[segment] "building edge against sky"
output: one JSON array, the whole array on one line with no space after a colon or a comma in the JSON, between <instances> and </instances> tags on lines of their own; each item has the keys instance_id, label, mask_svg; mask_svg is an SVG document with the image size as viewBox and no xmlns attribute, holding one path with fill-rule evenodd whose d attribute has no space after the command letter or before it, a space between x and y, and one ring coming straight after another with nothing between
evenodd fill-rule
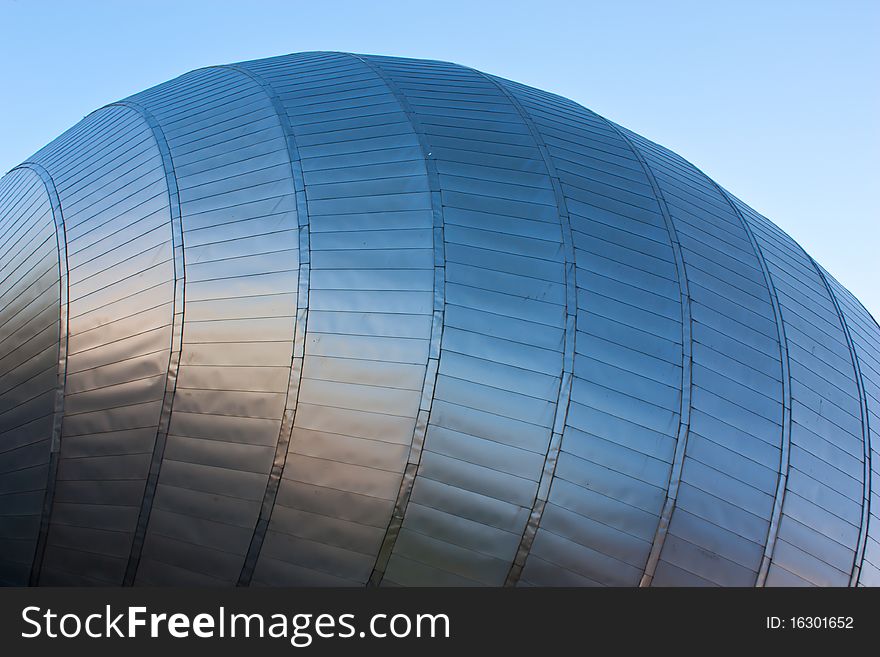
<instances>
[{"instance_id":1,"label":"building edge against sky","mask_svg":"<svg viewBox=\"0 0 880 657\"><path fill-rule=\"evenodd\" d=\"M880 581L877 427L880 374L880 328L859 302L783 232L678 156L568 100L454 64L337 53L304 53L195 71L96 111L0 180L0 578L5 584L78 585L877 585Z\"/></svg>"}]
</instances>

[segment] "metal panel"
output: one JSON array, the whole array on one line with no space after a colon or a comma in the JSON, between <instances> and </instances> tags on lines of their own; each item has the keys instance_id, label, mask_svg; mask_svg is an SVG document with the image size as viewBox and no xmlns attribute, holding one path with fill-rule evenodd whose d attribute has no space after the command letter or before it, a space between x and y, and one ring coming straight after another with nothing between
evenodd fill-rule
<instances>
[{"instance_id":1,"label":"metal panel","mask_svg":"<svg viewBox=\"0 0 880 657\"><path fill-rule=\"evenodd\" d=\"M298 406L275 509L254 574L255 584L365 584L370 578L394 512L411 481L424 427L418 420L424 388L432 389L437 355L431 353L432 333L442 326L441 316L434 318L435 266L432 200L422 151L405 113L383 79L365 62L346 55L312 54L245 64L275 88L299 147L309 222L310 270L307 327ZM351 121L353 109L362 117Z\"/></svg>"},{"instance_id":2,"label":"metal panel","mask_svg":"<svg viewBox=\"0 0 880 657\"><path fill-rule=\"evenodd\" d=\"M720 585L752 585L757 581L776 498L776 483L763 475L777 470L787 428L784 396L780 322L763 259L743 219L717 186L696 168L670 152L628 131L629 140L637 147L652 170L679 237L689 288L694 345L704 345L707 326L710 339L721 326L734 340L720 355L710 346L694 350L691 389L692 408L689 435L717 443L719 439L707 417L748 433L750 440L763 442L774 448L756 463L742 464L747 474L727 473L728 463L722 452L702 450L695 454L685 449L679 494L668 528L661 526L655 539L656 562L649 561L643 586L658 576L665 585L689 582L683 572ZM728 531L749 542L733 561L718 546ZM679 510L695 515L705 522L675 522ZM743 366L736 369L725 367L722 358L732 359Z\"/></svg>"},{"instance_id":3,"label":"metal panel","mask_svg":"<svg viewBox=\"0 0 880 657\"><path fill-rule=\"evenodd\" d=\"M790 360L792 415L790 458L782 463L781 480L786 486L778 528L768 544L765 583L787 585L793 575L805 584L842 586L849 584L856 554L862 510L864 476L860 396L846 334L829 291L810 259L789 237L753 210L734 197L733 202L751 227L763 253L778 295Z\"/></svg>"},{"instance_id":4,"label":"metal panel","mask_svg":"<svg viewBox=\"0 0 880 657\"><path fill-rule=\"evenodd\" d=\"M472 495L409 505L384 577L394 584L460 581L448 575L497 586L508 580L509 565L519 551L522 562L541 513L536 497L545 500L560 435L552 436L556 416L561 431L566 401L557 417L567 326L574 327L574 288L567 290L566 279L574 275L571 254L566 259L558 196L536 137L520 109L497 83L478 72L445 64L370 57L407 103L414 123L436 168L444 221L446 315L436 386L413 497L420 497L423 479L466 491ZM517 369L535 370L553 380L550 395L538 397L498 387L479 376L462 380L462 372L477 370L486 359L497 362L513 377ZM522 511L495 518L490 527L481 516L485 503L500 496L518 505ZM493 105L491 110L473 110L466 117L447 110L445 100L462 98ZM514 155L532 175L527 179L490 158ZM516 337L502 335L517 326L546 347L531 346ZM456 164L479 153L488 156L477 166L463 172ZM554 227L539 238L522 232L548 223ZM413 560L429 567L414 573L408 563ZM567 372L571 371L573 338L570 334ZM531 265L533 261L544 265L544 271ZM531 528L524 520L534 518Z\"/></svg>"},{"instance_id":5,"label":"metal panel","mask_svg":"<svg viewBox=\"0 0 880 657\"><path fill-rule=\"evenodd\" d=\"M162 157L150 126L138 112L125 106L111 106L93 113L66 137L42 150L32 158L52 175L64 213L69 267L69 328L65 399L56 484L41 572L40 584L121 584L130 552L159 423L169 361L173 316L174 285L173 246L168 193Z\"/></svg>"},{"instance_id":6,"label":"metal panel","mask_svg":"<svg viewBox=\"0 0 880 657\"><path fill-rule=\"evenodd\" d=\"M686 285L680 282L676 240L646 170L623 137L604 120L567 100L505 81L532 117L558 173L570 216L577 268L578 312L571 406L561 446L562 453L545 514L576 512L591 532L570 523L542 524L537 537L548 531L554 538L537 540L523 571L523 584L545 584L568 581L572 570L596 584L638 584L651 548L651 539L659 523L678 438L688 425L683 421L681 384L690 374L683 345L682 298L686 298ZM568 562L566 545L581 545L589 554L602 555L602 567L586 571ZM577 473L585 466L604 477L580 479ZM613 493L623 485L633 492L622 499ZM600 166L613 162L612 170L604 175ZM648 328L659 320L665 325L659 330ZM603 164L585 168L584 161Z\"/></svg>"},{"instance_id":7,"label":"metal panel","mask_svg":"<svg viewBox=\"0 0 880 657\"><path fill-rule=\"evenodd\" d=\"M67 265L63 222L54 185L46 172L40 166L25 164L0 180L0 231L3 247L0 251L0 383L0 487L4 501L0 513L0 581L5 585L26 585L32 581L32 572L39 572L47 529L47 505L51 506L63 409L67 338L66 329Z\"/></svg>"},{"instance_id":8,"label":"metal panel","mask_svg":"<svg viewBox=\"0 0 880 657\"><path fill-rule=\"evenodd\" d=\"M276 458L276 446L286 439L284 421L291 371L296 313L295 293L298 286L300 256L296 202L286 136L274 105L260 84L250 76L231 68L204 69L137 95L134 99L154 115L166 136L179 192L186 273L182 347L178 380L155 494L135 583L156 585L178 581L180 567L198 574L198 581L229 585L239 581L253 537ZM256 126L262 129L241 143L238 136ZM233 505L238 512L224 518L221 509Z\"/></svg>"},{"instance_id":9,"label":"metal panel","mask_svg":"<svg viewBox=\"0 0 880 657\"><path fill-rule=\"evenodd\" d=\"M877 322L848 290L844 288L824 268L818 267L835 301L851 345L854 364L860 387L864 436L863 477L859 542L856 547L850 585L873 586L880 585L880 543L878 539L878 490L880 466L880 457L877 453L880 445L877 440L877 428L880 424L880 386L877 379L880 374L880 339ZM846 567L849 563L841 563L840 568Z\"/></svg>"}]
</instances>

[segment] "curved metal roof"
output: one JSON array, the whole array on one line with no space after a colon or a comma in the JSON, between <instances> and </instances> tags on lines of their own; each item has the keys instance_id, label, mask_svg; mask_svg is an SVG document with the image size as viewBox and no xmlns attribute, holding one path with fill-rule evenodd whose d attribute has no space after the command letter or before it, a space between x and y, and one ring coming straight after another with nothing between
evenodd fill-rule
<instances>
[{"instance_id":1,"label":"curved metal roof","mask_svg":"<svg viewBox=\"0 0 880 657\"><path fill-rule=\"evenodd\" d=\"M304 53L198 70L98 110L0 180L0 580L8 584L445 585L875 585L880 583L879 504L871 505L871 479L879 474L880 328L863 307L787 235L682 158L567 99L454 64L338 53Z\"/></svg>"}]
</instances>

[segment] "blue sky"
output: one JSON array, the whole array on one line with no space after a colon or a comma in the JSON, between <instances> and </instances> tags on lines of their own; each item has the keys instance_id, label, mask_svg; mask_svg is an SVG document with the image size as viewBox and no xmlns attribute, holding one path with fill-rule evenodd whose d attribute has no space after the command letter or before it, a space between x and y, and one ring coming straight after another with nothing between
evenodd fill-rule
<instances>
[{"instance_id":1,"label":"blue sky","mask_svg":"<svg viewBox=\"0 0 880 657\"><path fill-rule=\"evenodd\" d=\"M0 0L0 168L4 173L95 108L198 67L307 50L337 50L450 60L567 96L625 126L678 152L787 231L859 298L880 320L880 189L880 4L877 0L559 1L421 0L202 1Z\"/></svg>"}]
</instances>

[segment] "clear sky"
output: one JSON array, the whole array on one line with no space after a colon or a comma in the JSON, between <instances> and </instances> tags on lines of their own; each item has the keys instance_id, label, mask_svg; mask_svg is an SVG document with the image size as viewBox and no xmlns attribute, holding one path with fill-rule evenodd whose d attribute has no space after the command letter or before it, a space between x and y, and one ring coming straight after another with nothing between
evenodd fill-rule
<instances>
[{"instance_id":1,"label":"clear sky","mask_svg":"<svg viewBox=\"0 0 880 657\"><path fill-rule=\"evenodd\" d=\"M510 0L356 1L334 0L116 0L0 0L0 168L4 173L94 109L197 67L309 50L336 50L449 60L561 94L681 154L793 236L880 319L880 0Z\"/></svg>"}]
</instances>

